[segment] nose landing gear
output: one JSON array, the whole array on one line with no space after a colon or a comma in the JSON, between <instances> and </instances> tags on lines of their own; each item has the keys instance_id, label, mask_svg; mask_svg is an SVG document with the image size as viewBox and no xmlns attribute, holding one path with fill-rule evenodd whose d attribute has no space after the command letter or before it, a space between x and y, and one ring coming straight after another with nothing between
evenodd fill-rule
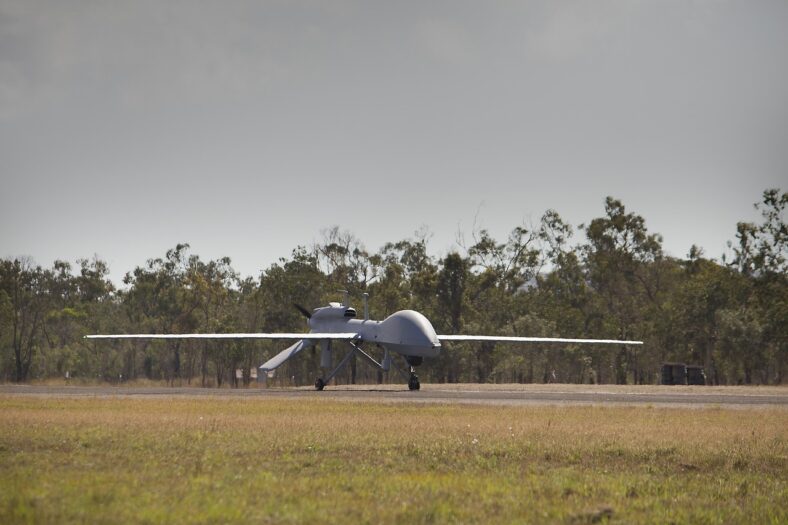
<instances>
[{"instance_id":1,"label":"nose landing gear","mask_svg":"<svg viewBox=\"0 0 788 525\"><path fill-rule=\"evenodd\" d=\"M408 386L411 391L420 389L420 384L419 379L415 372L415 367L421 365L424 359L420 356L405 356L406 363L409 365L410 375L408 381Z\"/></svg>"}]
</instances>

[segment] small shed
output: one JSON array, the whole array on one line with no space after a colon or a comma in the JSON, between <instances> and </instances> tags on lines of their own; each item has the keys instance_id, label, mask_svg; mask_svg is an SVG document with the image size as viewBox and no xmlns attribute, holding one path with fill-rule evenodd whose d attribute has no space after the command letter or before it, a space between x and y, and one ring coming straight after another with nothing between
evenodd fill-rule
<instances>
[{"instance_id":1,"label":"small shed","mask_svg":"<svg viewBox=\"0 0 788 525\"><path fill-rule=\"evenodd\" d=\"M706 385L706 378L704 368L699 365L687 365L683 363L663 363L661 371L661 385Z\"/></svg>"},{"instance_id":2,"label":"small shed","mask_svg":"<svg viewBox=\"0 0 788 525\"><path fill-rule=\"evenodd\" d=\"M687 385L687 376L686 365L683 363L663 363L661 373L661 384L666 385Z\"/></svg>"},{"instance_id":3,"label":"small shed","mask_svg":"<svg viewBox=\"0 0 788 525\"><path fill-rule=\"evenodd\" d=\"M686 368L687 380L687 384L692 385L706 385L706 377L705 372L703 367L698 365L688 365Z\"/></svg>"}]
</instances>

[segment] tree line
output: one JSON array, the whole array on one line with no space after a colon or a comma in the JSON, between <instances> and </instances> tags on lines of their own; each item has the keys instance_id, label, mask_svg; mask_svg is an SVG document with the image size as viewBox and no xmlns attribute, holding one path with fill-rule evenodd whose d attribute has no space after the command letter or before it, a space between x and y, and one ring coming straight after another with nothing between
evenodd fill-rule
<instances>
[{"instance_id":1,"label":"tree line","mask_svg":"<svg viewBox=\"0 0 788 525\"><path fill-rule=\"evenodd\" d=\"M783 217L788 193L769 188L755 206L761 213L760 223L738 222L728 253L715 261L694 245L684 259L665 255L661 235L647 231L645 220L612 197L605 199L604 214L575 229L550 209L535 226L516 226L505 240L494 239L485 229L472 232L472 240L458 250L439 257L429 254L426 230L370 253L355 236L336 227L325 231L323 240L310 247L300 246L253 278L237 274L228 256L205 262L183 243L125 274L122 287L116 288L108 277L109 266L99 258L77 260L76 265L59 260L46 269L25 258L0 259L0 380L18 382L67 376L75 381L165 380L172 384L248 385L251 370L284 347L284 341L136 340L84 340L88 333L305 332L305 320L292 303L312 308L338 299L337 289L347 289L354 298L368 292L371 317L380 319L400 309L417 309L431 320L437 332L558 337L640 339L643 346L458 343L446 344L439 358L425 362L419 373L426 382L544 382L645 384L657 382L661 363L674 360L704 366L711 384L781 384L788 369L788 229ZM319 374L319 354L306 352L285 365L275 381L281 384L311 384ZM352 361L339 383L400 381Z\"/></svg>"}]
</instances>

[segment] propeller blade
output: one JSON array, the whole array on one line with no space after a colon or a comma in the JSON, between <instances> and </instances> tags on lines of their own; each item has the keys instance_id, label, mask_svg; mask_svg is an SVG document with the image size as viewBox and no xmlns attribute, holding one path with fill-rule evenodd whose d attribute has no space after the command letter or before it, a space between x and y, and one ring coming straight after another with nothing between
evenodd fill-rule
<instances>
[{"instance_id":1,"label":"propeller blade","mask_svg":"<svg viewBox=\"0 0 788 525\"><path fill-rule=\"evenodd\" d=\"M293 303L293 306L301 312L307 319L311 319L312 314L306 309L300 305L296 303Z\"/></svg>"}]
</instances>

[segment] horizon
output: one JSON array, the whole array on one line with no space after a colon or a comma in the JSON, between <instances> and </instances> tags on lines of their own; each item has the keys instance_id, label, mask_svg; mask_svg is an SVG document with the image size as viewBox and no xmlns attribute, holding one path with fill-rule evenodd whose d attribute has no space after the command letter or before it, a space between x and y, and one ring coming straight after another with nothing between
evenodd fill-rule
<instances>
[{"instance_id":1,"label":"horizon","mask_svg":"<svg viewBox=\"0 0 788 525\"><path fill-rule=\"evenodd\" d=\"M240 278L251 277L258 280L262 273L284 260L290 260L295 250L302 246L312 253L321 239L314 237L310 243L297 243L285 254L275 256L265 265L252 272L243 271L232 254L226 253L206 257L188 240L175 240L157 254L148 256L131 266L120 271L110 263L110 259L98 253L68 259L61 257L56 257L48 262L43 262L28 254L6 255L5 259L29 260L35 265L44 268L51 267L55 261L69 262L74 270L78 260L98 258L107 264L109 269L108 277L118 290L129 288L122 282L125 275L132 272L138 267L145 267L149 261L165 257L167 251L181 244L188 244L188 254L199 256L204 262L225 257L230 259L232 267ZM372 249L351 230L343 228L338 225L334 225L322 229L319 234L323 235L334 227L342 233L352 235L370 255L379 253L387 243L395 243L402 240L416 240L420 236L425 236L428 255L438 262L448 254L455 252L467 257L467 248L473 244L472 234L486 228L478 225L470 234L471 242L460 245L461 235L466 232L455 231L455 241L448 247L438 250L431 249L431 240L434 234L427 225L423 225L409 236L384 241L379 247ZM692 245L698 246L702 250L701 255L706 259L724 265L723 259L731 253L731 246L726 246L724 251L718 254L709 254L704 247L695 242L689 245L684 254L676 255L667 248L668 244L662 233L648 228L648 217L643 217L649 233L661 235L663 254L667 257L679 260L687 260L689 251ZM605 215L601 213L596 217L592 217L578 224L571 224L574 233L567 244L574 249L586 241L585 232L581 228L593 219ZM513 226L505 235L494 236L495 242L505 242L507 234L517 226ZM741 220L737 222L758 222L760 215L754 212L748 221ZM736 225L732 225L733 235L725 243L732 243L735 239ZM638 214L636 210L627 207L627 212ZM538 219L527 226L538 226ZM242 267L249 267L248 263L242 263ZM474 223L479 219L475 216Z\"/></svg>"}]
</instances>

